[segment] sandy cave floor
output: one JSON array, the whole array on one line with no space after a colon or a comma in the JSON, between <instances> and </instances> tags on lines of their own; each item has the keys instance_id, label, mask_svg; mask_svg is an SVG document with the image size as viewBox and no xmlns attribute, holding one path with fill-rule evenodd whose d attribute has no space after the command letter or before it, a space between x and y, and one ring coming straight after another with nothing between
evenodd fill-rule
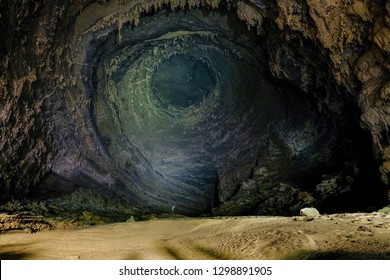
<instances>
[{"instance_id":1,"label":"sandy cave floor","mask_svg":"<svg viewBox=\"0 0 390 280\"><path fill-rule=\"evenodd\" d=\"M356 213L348 214L325 215L307 222L304 217L232 217L210 218L176 218L158 219L141 222L132 222L109 224L72 229L59 229L31 234L19 231L0 234L0 259L136 259L140 260L157 259L321 259L390 259L390 215L378 213Z\"/></svg>"}]
</instances>

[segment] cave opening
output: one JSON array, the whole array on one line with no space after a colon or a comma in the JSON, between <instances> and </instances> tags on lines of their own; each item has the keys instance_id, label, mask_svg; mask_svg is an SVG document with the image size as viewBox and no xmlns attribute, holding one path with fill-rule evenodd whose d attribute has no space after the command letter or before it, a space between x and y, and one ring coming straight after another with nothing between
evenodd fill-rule
<instances>
[{"instance_id":1,"label":"cave opening","mask_svg":"<svg viewBox=\"0 0 390 280\"><path fill-rule=\"evenodd\" d=\"M198 106L202 101L214 87L215 79L212 72L207 65L196 59L185 56L174 56L161 62L153 75L152 79L153 83L152 88L154 93L154 97L164 103L167 103L172 106L185 108L191 105Z\"/></svg>"},{"instance_id":2,"label":"cave opening","mask_svg":"<svg viewBox=\"0 0 390 280\"><path fill-rule=\"evenodd\" d=\"M212 212L217 215L254 214L292 214L304 206L315 205L328 210L334 207L347 210L354 205L342 205L335 197L351 194L358 184L359 174L355 146L350 143L353 134L364 135L357 127L347 132L351 119L345 117L350 111L349 100L340 98L343 90L327 77L327 59L312 45L297 46L296 42L281 42L275 31L275 26L267 22L263 24L264 33L259 33L237 17L237 9L228 9L224 5L211 12L205 8L177 10L168 13L163 9L141 17L139 26L125 26L117 33L113 32L103 43L96 44L96 54L88 62L98 66L95 72L87 72L95 83L89 86L95 96L93 119L98 133L108 144L105 148L115 166L110 172L128 190L124 196L156 210L168 209L172 204L185 215L198 215ZM298 84L302 77L299 62L307 63L308 59L315 59L324 72L319 75L317 83L327 83L325 91L311 83L304 91ZM269 64L269 56L275 49L275 44L293 51L293 56L282 61L286 79L275 78ZM329 97L329 90L337 92Z\"/></svg>"},{"instance_id":3,"label":"cave opening","mask_svg":"<svg viewBox=\"0 0 390 280\"><path fill-rule=\"evenodd\" d=\"M46 176L38 183L37 196L51 194L56 197L85 189L88 196L92 189L111 200L112 193L146 212L169 212L174 204L177 213L191 216L208 215L295 215L303 207L313 206L329 213L340 211L357 211L384 206L387 202L385 187L379 182L378 161L371 150L363 147L372 146L370 135L360 127L359 118L362 113L344 86L340 86L333 74L328 52L296 31L281 32L272 9L267 9L247 1L239 1L234 5L225 0L217 7L184 7L173 9L168 5L150 6L141 12L134 7L122 14L120 5L101 6L95 3L86 13L79 15L75 30L83 24L82 16L90 17L88 27L71 40L75 45L69 72L61 73L64 79L72 80L71 86L65 86L64 105L51 105L62 113L65 121L49 120L62 128L53 137L59 151L54 157ZM112 23L109 16L114 10L118 20ZM97 201L96 207L103 211L106 203Z\"/></svg>"}]
</instances>

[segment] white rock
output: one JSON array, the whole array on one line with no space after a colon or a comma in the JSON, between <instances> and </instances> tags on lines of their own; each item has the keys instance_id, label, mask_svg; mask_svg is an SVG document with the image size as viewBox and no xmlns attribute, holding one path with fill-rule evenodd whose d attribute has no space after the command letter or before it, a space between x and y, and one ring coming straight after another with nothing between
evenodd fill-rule
<instances>
[{"instance_id":1,"label":"white rock","mask_svg":"<svg viewBox=\"0 0 390 280\"><path fill-rule=\"evenodd\" d=\"M311 220L320 216L320 215L319 211L315 208L304 208L300 210L300 215L304 216L308 219L306 220Z\"/></svg>"}]
</instances>

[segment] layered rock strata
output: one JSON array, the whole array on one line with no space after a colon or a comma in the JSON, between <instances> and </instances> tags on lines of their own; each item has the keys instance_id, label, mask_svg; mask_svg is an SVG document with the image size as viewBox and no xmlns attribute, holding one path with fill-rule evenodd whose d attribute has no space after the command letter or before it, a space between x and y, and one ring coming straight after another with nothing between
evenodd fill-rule
<instances>
[{"instance_id":1,"label":"layered rock strata","mask_svg":"<svg viewBox=\"0 0 390 280\"><path fill-rule=\"evenodd\" d=\"M349 205L359 205L358 193L362 197L372 193L378 205L387 199L376 180L380 178L387 185L390 168L388 127L389 121L389 55L390 1L335 0L317 1L258 0L242 1L195 0L167 1L72 1L68 3L34 1L0 2L0 15L2 39L0 46L0 193L5 198L16 196L58 196L71 193L80 187L107 190L150 211L170 211L172 204L183 214L198 215L212 211L219 215L252 214L291 214L306 206L332 207L351 194Z\"/></svg>"}]
</instances>

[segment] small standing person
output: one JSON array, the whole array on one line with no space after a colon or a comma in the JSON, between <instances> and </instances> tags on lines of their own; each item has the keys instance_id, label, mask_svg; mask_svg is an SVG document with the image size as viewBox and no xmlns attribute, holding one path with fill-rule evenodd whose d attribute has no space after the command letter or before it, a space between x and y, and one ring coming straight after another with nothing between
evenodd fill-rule
<instances>
[{"instance_id":1,"label":"small standing person","mask_svg":"<svg viewBox=\"0 0 390 280\"><path fill-rule=\"evenodd\" d=\"M171 210L173 215L175 215L175 205L173 205Z\"/></svg>"}]
</instances>

